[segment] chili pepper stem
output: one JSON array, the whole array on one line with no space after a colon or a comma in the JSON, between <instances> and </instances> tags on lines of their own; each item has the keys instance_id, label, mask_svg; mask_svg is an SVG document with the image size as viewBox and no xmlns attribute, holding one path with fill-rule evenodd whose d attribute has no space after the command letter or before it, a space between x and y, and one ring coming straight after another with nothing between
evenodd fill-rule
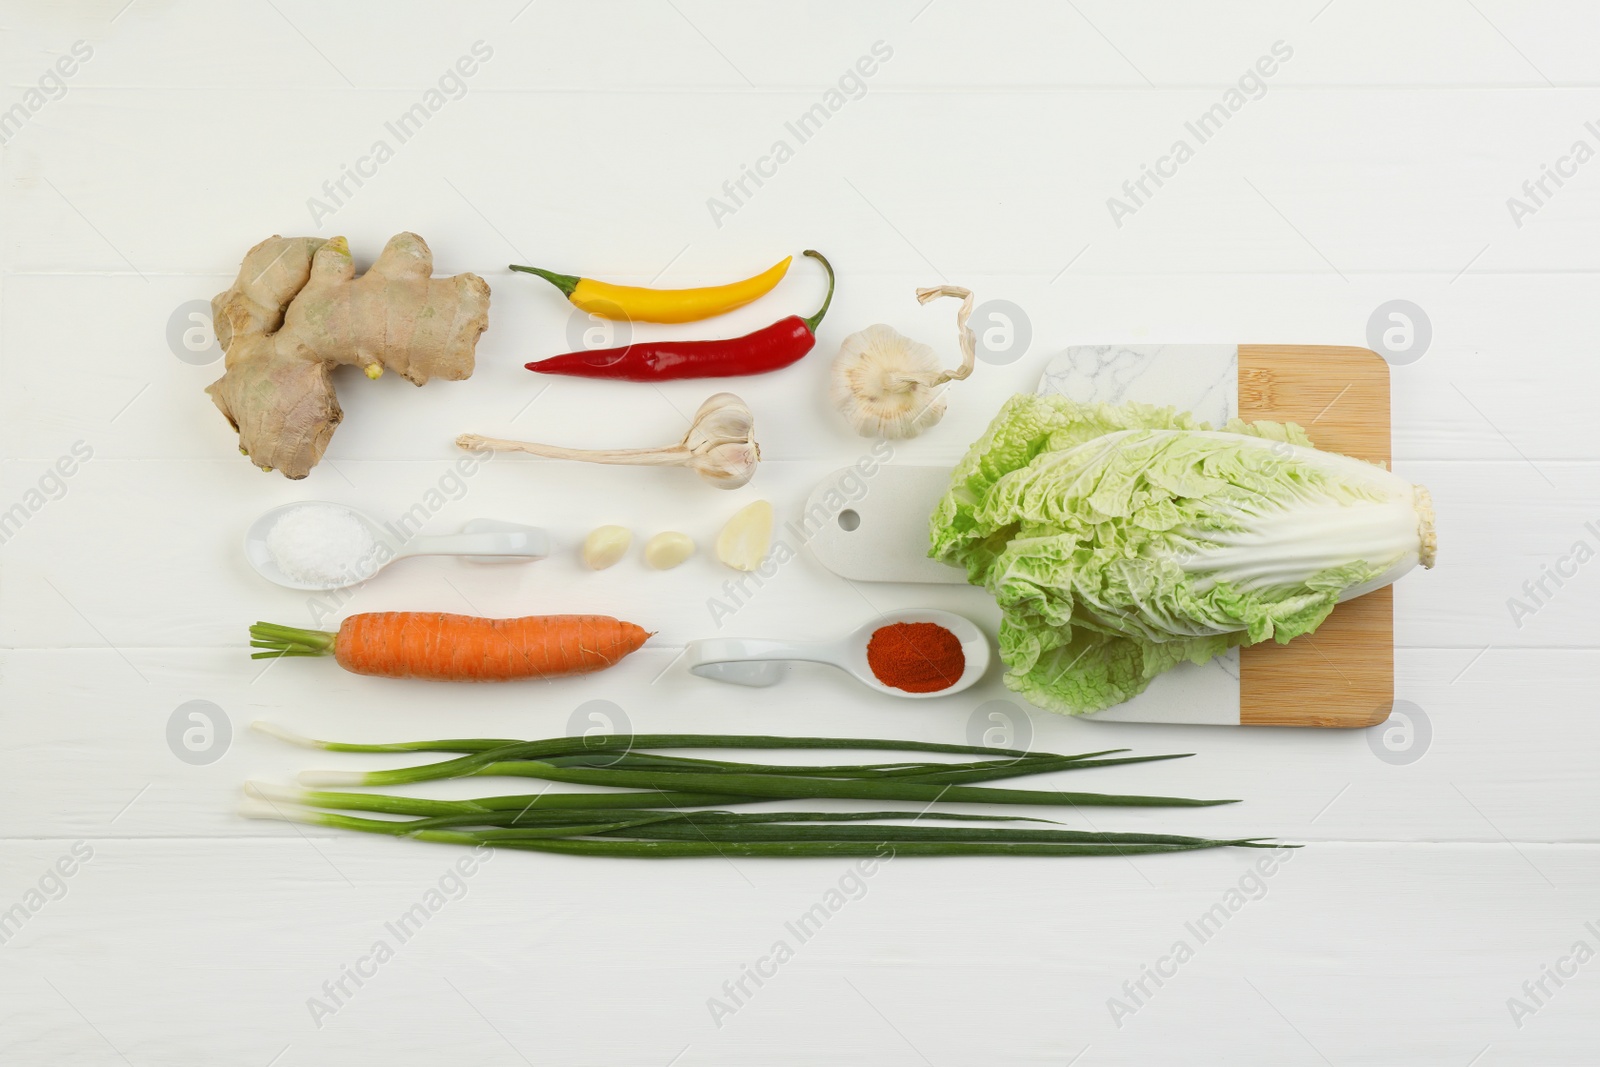
<instances>
[{"instance_id":1,"label":"chili pepper stem","mask_svg":"<svg viewBox=\"0 0 1600 1067\"><path fill-rule=\"evenodd\" d=\"M835 289L835 273L828 260L819 251L808 249L803 254L814 258L820 261L826 270L828 277L828 286L824 302L817 312L812 316L803 320L809 330L814 334L830 306Z\"/></svg>"},{"instance_id":2,"label":"chili pepper stem","mask_svg":"<svg viewBox=\"0 0 1600 1067\"><path fill-rule=\"evenodd\" d=\"M581 279L575 276L565 275L534 267L514 264L510 264L509 269L513 271L528 273L536 275L548 281L570 299Z\"/></svg>"}]
</instances>

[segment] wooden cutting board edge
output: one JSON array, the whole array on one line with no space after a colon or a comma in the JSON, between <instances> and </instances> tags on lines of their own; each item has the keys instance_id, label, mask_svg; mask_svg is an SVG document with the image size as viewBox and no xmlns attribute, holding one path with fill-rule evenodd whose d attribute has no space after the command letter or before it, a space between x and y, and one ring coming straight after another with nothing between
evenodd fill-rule
<instances>
[{"instance_id":1,"label":"wooden cutting board edge","mask_svg":"<svg viewBox=\"0 0 1600 1067\"><path fill-rule=\"evenodd\" d=\"M1240 649L1240 724L1357 728L1375 725L1388 719L1394 697L1393 588L1385 588L1339 606L1314 634L1302 636L1285 645L1269 642ZM1248 421L1267 419L1300 423L1317 447L1390 466L1391 454L1389 366L1380 356L1366 348L1276 345L1241 345L1238 349L1239 417Z\"/></svg>"}]
</instances>

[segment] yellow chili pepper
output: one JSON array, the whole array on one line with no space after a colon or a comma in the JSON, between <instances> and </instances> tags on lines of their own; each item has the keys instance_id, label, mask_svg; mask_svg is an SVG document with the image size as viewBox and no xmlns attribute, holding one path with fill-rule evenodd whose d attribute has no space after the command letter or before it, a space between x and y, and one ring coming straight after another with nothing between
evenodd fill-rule
<instances>
[{"instance_id":1,"label":"yellow chili pepper","mask_svg":"<svg viewBox=\"0 0 1600 1067\"><path fill-rule=\"evenodd\" d=\"M744 280L719 286L682 289L661 289L616 285L587 278L557 274L543 269L512 264L510 270L539 275L560 289L573 305L586 312L606 319L663 323L686 323L713 317L752 302L773 289L786 273L793 257L787 257L768 270Z\"/></svg>"}]
</instances>

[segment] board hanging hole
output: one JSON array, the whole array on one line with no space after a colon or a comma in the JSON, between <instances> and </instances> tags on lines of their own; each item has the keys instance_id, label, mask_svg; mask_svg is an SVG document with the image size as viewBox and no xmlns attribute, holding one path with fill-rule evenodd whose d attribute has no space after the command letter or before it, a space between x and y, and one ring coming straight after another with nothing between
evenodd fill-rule
<instances>
[{"instance_id":1,"label":"board hanging hole","mask_svg":"<svg viewBox=\"0 0 1600 1067\"><path fill-rule=\"evenodd\" d=\"M852 509L845 509L838 514L837 519L839 526L847 532L856 530L860 525L861 520L858 512Z\"/></svg>"}]
</instances>

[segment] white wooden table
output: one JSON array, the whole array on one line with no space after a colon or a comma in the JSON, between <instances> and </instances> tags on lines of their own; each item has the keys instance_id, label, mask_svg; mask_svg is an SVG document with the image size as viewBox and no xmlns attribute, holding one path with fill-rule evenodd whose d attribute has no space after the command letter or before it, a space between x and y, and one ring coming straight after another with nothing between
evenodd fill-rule
<instances>
[{"instance_id":1,"label":"white wooden table","mask_svg":"<svg viewBox=\"0 0 1600 1067\"><path fill-rule=\"evenodd\" d=\"M1600 24L1582 3L1331 0L1217 5L897 2L755 6L719 0L353 4L147 0L38 4L9 0L0 11L0 383L0 770L0 1063L21 1065L602 1064L1593 1064L1600 992L1600 887L1597 573L1585 563L1599 545L1599 163L1569 159L1576 141L1600 149ZM246 729L258 717L342 740L560 735L600 711L639 730L810 732L961 740L1006 693L996 681L947 702L887 704L820 670L759 694L698 681L672 662L684 640L716 633L823 635L895 607L929 604L995 619L978 589L851 586L800 554L715 627L711 602L729 573L703 555L675 572L580 570L574 541L601 522L709 537L737 506L766 496L790 519L817 477L870 451L835 422L823 395L828 361L844 334L879 320L954 351L949 308L918 308L911 290L943 279L1024 309L1032 341L1017 360L980 365L938 430L894 449L894 461L949 462L1061 346L1104 341L1367 343L1369 319L1390 300L1412 301L1430 325L1393 368L1396 469L1431 488L1440 513L1441 565L1397 587L1398 687L1410 728L1346 733L1097 724L1033 714L1033 745L1063 751L1122 744L1197 758L1105 772L1078 787L1246 797L1224 810L1096 813L1094 826L1276 835L1308 845L1264 878L1238 850L1129 860L889 861L858 882L837 861L632 863L504 854L453 881L451 849L242 821L233 812L241 781L369 760L292 751ZM361 259L405 228L429 239L441 272L480 271L496 291L476 374L466 383L340 380L346 419L313 477L295 484L252 468L202 391L221 369L188 318L267 234L345 234ZM252 663L242 645L254 619L312 624L306 599L256 579L238 549L244 525L271 505L322 497L391 518L427 500L430 533L480 515L547 525L562 547L551 560L509 571L443 560L409 560L338 607L483 613L604 612L659 630L651 645L603 676L487 689L356 679L326 662ZM842 275L816 354L787 372L735 384L757 411L765 463L751 487L721 494L672 472L587 469L506 456L456 484L451 439L466 430L583 445L657 444L674 438L710 384L629 387L528 376L521 363L565 348L573 322L556 293L506 262L675 286L727 279L809 246L825 250ZM771 298L696 330L729 334L814 305L820 288L804 260ZM216 731L198 755L168 741L188 702L210 702ZM1188 127L1260 63L1269 68L1202 143ZM843 883L852 892L803 943L785 927ZM442 903L403 944L385 927L444 881ZM425 112L402 141L389 126L420 102ZM1169 174L1131 199L1145 164ZM823 102L803 142L790 125Z\"/></svg>"}]
</instances>

